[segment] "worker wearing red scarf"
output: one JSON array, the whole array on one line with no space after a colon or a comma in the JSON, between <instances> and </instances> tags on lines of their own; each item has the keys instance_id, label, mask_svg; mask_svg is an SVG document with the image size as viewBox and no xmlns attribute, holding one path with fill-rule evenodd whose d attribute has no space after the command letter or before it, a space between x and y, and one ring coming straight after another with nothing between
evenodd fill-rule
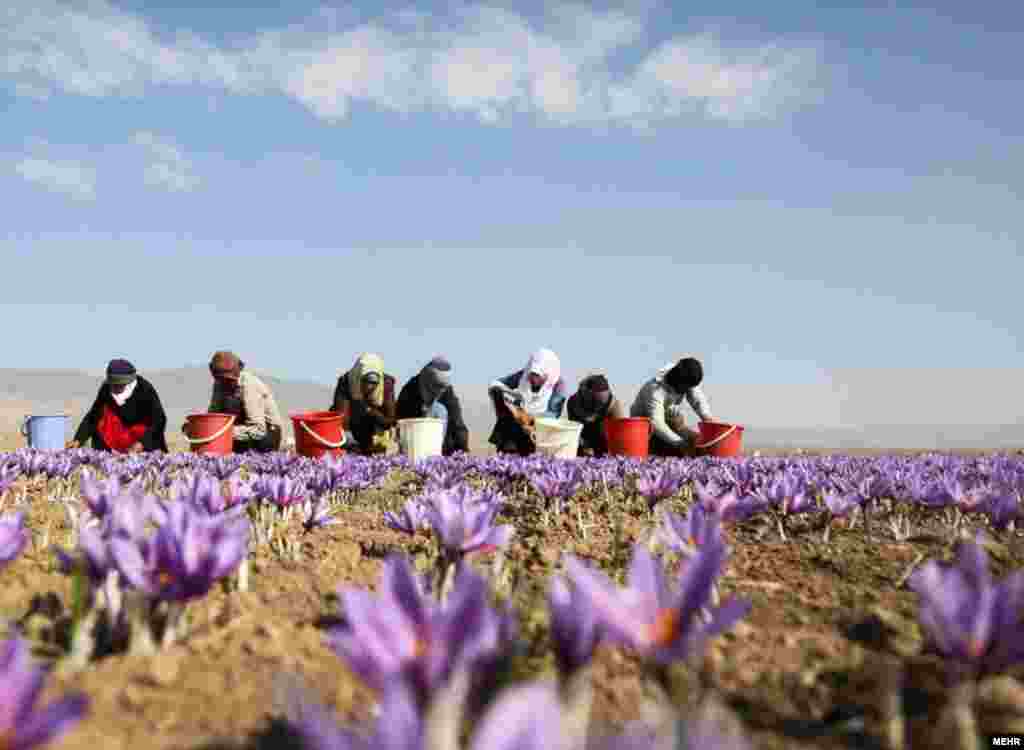
<instances>
[{"instance_id":1,"label":"worker wearing red scarf","mask_svg":"<svg viewBox=\"0 0 1024 750\"><path fill-rule=\"evenodd\" d=\"M82 421L72 441L67 444L69 448L78 447L91 440L92 448L121 453L134 453L146 451L168 452L165 436L166 415L156 391L149 381L138 375L133 365L125 359L115 359L109 363L105 379L91 408Z\"/></svg>"}]
</instances>

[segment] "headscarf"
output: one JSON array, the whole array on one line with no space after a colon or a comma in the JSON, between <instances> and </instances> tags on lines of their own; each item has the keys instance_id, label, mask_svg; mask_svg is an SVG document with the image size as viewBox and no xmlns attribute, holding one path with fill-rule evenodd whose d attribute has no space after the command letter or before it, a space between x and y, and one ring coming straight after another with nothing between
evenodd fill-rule
<instances>
[{"instance_id":1,"label":"headscarf","mask_svg":"<svg viewBox=\"0 0 1024 750\"><path fill-rule=\"evenodd\" d=\"M124 359L114 359L109 362L106 372L106 382L111 385L127 385L131 383L135 380L137 375L135 367L128 361Z\"/></svg>"},{"instance_id":2,"label":"headscarf","mask_svg":"<svg viewBox=\"0 0 1024 750\"><path fill-rule=\"evenodd\" d=\"M373 374L377 375L378 381L371 395L371 404L376 407L382 407L384 399L384 365L383 360L379 355L372 353L363 353L356 360L348 374L349 382L350 397L355 401L363 401L362 382L365 376Z\"/></svg>"},{"instance_id":3,"label":"headscarf","mask_svg":"<svg viewBox=\"0 0 1024 750\"><path fill-rule=\"evenodd\" d=\"M686 357L680 359L661 373L662 380L674 390L679 393L683 393L701 383L703 379L703 369L700 361L692 357Z\"/></svg>"},{"instance_id":4,"label":"headscarf","mask_svg":"<svg viewBox=\"0 0 1024 750\"><path fill-rule=\"evenodd\" d=\"M419 374L418 380L420 393L424 405L433 404L451 384L451 365L446 358L437 355L428 364L423 367Z\"/></svg>"},{"instance_id":5,"label":"headscarf","mask_svg":"<svg viewBox=\"0 0 1024 750\"><path fill-rule=\"evenodd\" d=\"M552 393L560 378L560 360L554 352L548 349L539 349L531 355L523 371L518 388L519 393L523 400L523 407L529 415L535 416L547 410ZM530 373L538 373L546 378L542 387L534 394L529 381Z\"/></svg>"},{"instance_id":6,"label":"headscarf","mask_svg":"<svg viewBox=\"0 0 1024 750\"><path fill-rule=\"evenodd\" d=\"M594 416L603 408L611 402L612 394L607 378L603 372L595 371L587 374L579 383L579 404L583 413L588 417Z\"/></svg>"}]
</instances>

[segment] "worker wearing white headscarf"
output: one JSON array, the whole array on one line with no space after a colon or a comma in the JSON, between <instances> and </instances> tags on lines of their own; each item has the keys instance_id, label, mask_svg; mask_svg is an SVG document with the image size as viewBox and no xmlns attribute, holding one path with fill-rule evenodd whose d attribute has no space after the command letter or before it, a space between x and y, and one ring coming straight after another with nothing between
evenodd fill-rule
<instances>
[{"instance_id":1,"label":"worker wearing white headscarf","mask_svg":"<svg viewBox=\"0 0 1024 750\"><path fill-rule=\"evenodd\" d=\"M489 441L501 452L513 452L527 456L535 450L533 431L534 420L539 417L560 418L568 394L566 386L561 376L560 360L554 352L548 349L539 349L531 355L525 367L514 373L494 381L489 388L496 414L496 424Z\"/></svg>"}]
</instances>

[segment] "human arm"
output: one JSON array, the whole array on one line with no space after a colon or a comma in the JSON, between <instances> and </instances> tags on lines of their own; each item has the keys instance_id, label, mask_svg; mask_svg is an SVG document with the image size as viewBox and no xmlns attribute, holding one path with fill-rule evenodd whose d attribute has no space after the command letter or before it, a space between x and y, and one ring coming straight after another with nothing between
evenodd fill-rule
<instances>
[{"instance_id":1,"label":"human arm","mask_svg":"<svg viewBox=\"0 0 1024 750\"><path fill-rule=\"evenodd\" d=\"M579 407L580 397L578 392L570 396L566 404L566 415L569 420L581 423L586 423L590 420Z\"/></svg>"},{"instance_id":2,"label":"human arm","mask_svg":"<svg viewBox=\"0 0 1024 750\"><path fill-rule=\"evenodd\" d=\"M706 422L714 421L713 420L708 399L699 385L686 390L685 397L687 401L700 418Z\"/></svg>"},{"instance_id":3,"label":"human arm","mask_svg":"<svg viewBox=\"0 0 1024 750\"><path fill-rule=\"evenodd\" d=\"M93 403L89 410L84 416L77 429L72 441L69 444L70 447L77 447L82 445L95 436L96 428L101 413L105 392L108 386L101 386Z\"/></svg>"},{"instance_id":4,"label":"human arm","mask_svg":"<svg viewBox=\"0 0 1024 750\"><path fill-rule=\"evenodd\" d=\"M418 392L418 378L414 375L402 388L396 403L396 418L400 420L403 419L410 419L422 417L423 404Z\"/></svg>"},{"instance_id":5,"label":"human arm","mask_svg":"<svg viewBox=\"0 0 1024 750\"><path fill-rule=\"evenodd\" d=\"M521 425L526 426L532 424L533 420L522 407L522 397L517 388L523 373L520 371L493 381L489 390L496 414L499 418L503 416L509 416Z\"/></svg>"},{"instance_id":6,"label":"human arm","mask_svg":"<svg viewBox=\"0 0 1024 750\"><path fill-rule=\"evenodd\" d=\"M374 431L377 432L389 429L397 423L397 405L395 397L395 379L389 375L384 375L384 392L383 401L380 407L364 401L363 408L366 417L370 420L374 427Z\"/></svg>"},{"instance_id":7,"label":"human arm","mask_svg":"<svg viewBox=\"0 0 1024 750\"><path fill-rule=\"evenodd\" d=\"M555 419L559 419L568 397L567 389L564 382L560 379L556 384L549 399L547 408L543 414L544 417Z\"/></svg>"},{"instance_id":8,"label":"human arm","mask_svg":"<svg viewBox=\"0 0 1024 750\"><path fill-rule=\"evenodd\" d=\"M166 414L158 394L153 386L147 382L145 394L148 403L150 416L150 423L139 442L143 450L148 451L159 450L161 441L160 439L166 430L167 422Z\"/></svg>"},{"instance_id":9,"label":"human arm","mask_svg":"<svg viewBox=\"0 0 1024 750\"><path fill-rule=\"evenodd\" d=\"M347 374L339 377L337 381L332 400L330 411L341 414L347 414L349 410L348 408L351 401L348 391Z\"/></svg>"},{"instance_id":10,"label":"human arm","mask_svg":"<svg viewBox=\"0 0 1024 750\"><path fill-rule=\"evenodd\" d=\"M620 400L614 397L607 413L606 418L613 419L621 419L626 418L627 415L624 406Z\"/></svg>"},{"instance_id":11,"label":"human arm","mask_svg":"<svg viewBox=\"0 0 1024 750\"><path fill-rule=\"evenodd\" d=\"M521 371L494 380L489 387L489 393L499 413L504 409L521 404L522 400L521 394L517 390L522 375Z\"/></svg>"},{"instance_id":12,"label":"human arm","mask_svg":"<svg viewBox=\"0 0 1024 750\"><path fill-rule=\"evenodd\" d=\"M450 450L468 452L469 436L468 428L465 423L460 401L453 387L447 387L439 400L441 404L446 408L448 420L446 430L446 440L449 444Z\"/></svg>"},{"instance_id":13,"label":"human arm","mask_svg":"<svg viewBox=\"0 0 1024 750\"><path fill-rule=\"evenodd\" d=\"M641 403L642 415L650 419L654 434L663 442L675 446L681 446L686 440L673 430L669 425L666 419L666 395L663 387L655 385L654 387L646 387L638 397Z\"/></svg>"},{"instance_id":14,"label":"human arm","mask_svg":"<svg viewBox=\"0 0 1024 750\"><path fill-rule=\"evenodd\" d=\"M241 396L247 420L244 424L235 424L232 429L235 440L256 441L265 437L268 429L267 401L264 396L263 390L258 383L250 379L243 379L239 384L241 391Z\"/></svg>"}]
</instances>

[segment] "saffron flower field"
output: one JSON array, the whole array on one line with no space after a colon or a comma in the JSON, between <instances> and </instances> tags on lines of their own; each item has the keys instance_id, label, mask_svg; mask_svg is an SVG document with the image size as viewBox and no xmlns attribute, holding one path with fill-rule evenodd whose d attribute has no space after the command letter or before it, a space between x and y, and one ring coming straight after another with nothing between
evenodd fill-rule
<instances>
[{"instance_id":1,"label":"saffron flower field","mask_svg":"<svg viewBox=\"0 0 1024 750\"><path fill-rule=\"evenodd\" d=\"M309 748L313 750L671 750L675 748L971 748L988 746L987 735L1024 731L1024 513L1024 457L1007 455L839 456L674 460L512 458L460 456L411 464L404 458L306 460L291 454L214 458L188 454L117 456L86 450L45 453L25 450L0 455L0 748Z\"/></svg>"}]
</instances>

